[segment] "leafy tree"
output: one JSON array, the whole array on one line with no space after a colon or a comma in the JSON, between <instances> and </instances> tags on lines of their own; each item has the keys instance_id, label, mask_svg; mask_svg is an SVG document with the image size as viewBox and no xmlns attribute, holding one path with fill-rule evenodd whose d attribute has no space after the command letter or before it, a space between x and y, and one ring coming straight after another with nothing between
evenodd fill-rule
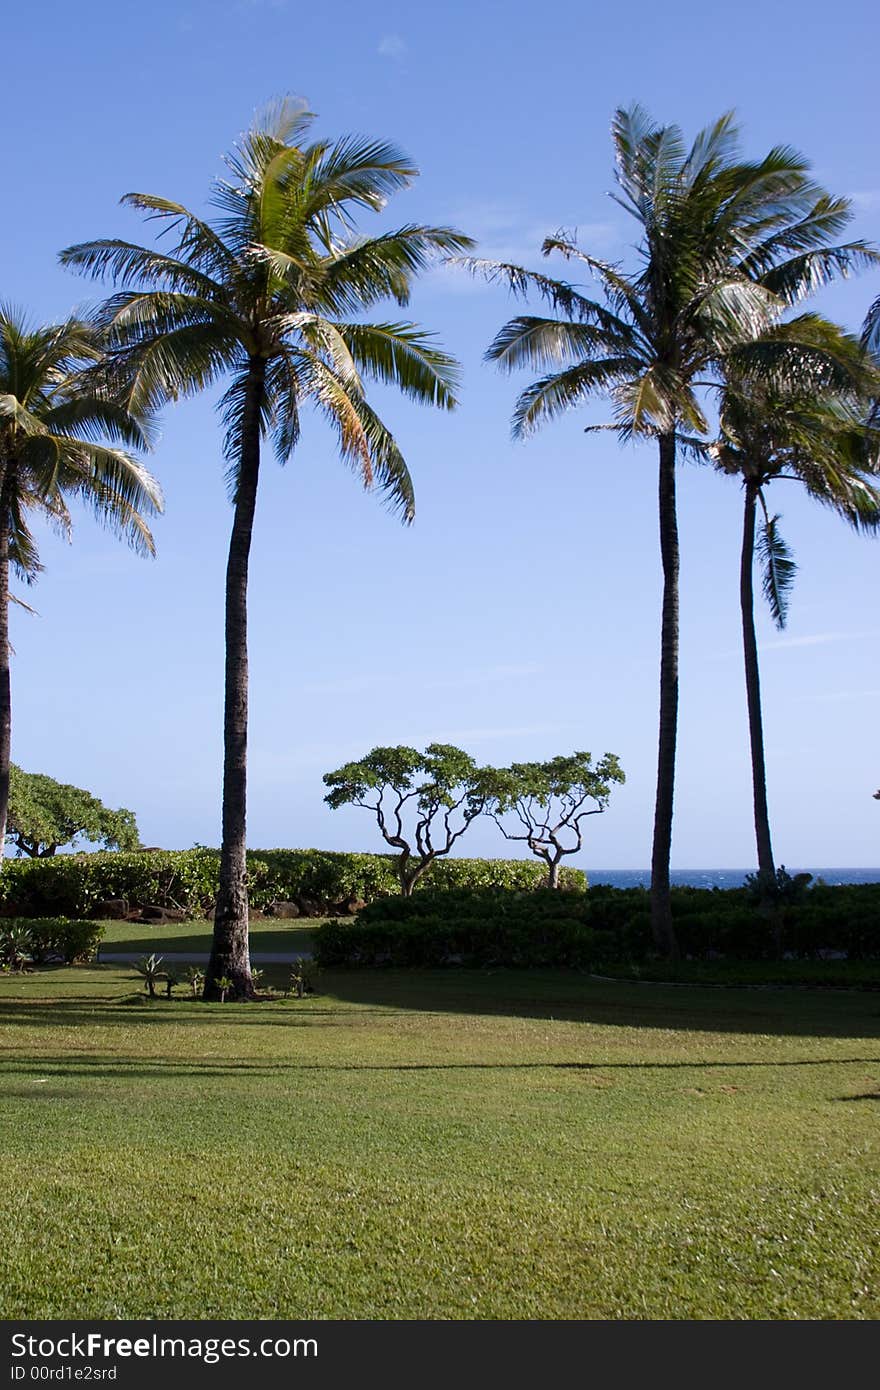
<instances>
[{"instance_id":1,"label":"leafy tree","mask_svg":"<svg viewBox=\"0 0 880 1390\"><path fill-rule=\"evenodd\" d=\"M10 770L10 794L6 841L15 846L20 855L44 858L54 856L57 849L82 837L109 850L135 850L140 844L134 813L127 809L111 810L89 792L74 786L60 783L46 775L26 773L12 763Z\"/></svg>"},{"instance_id":2,"label":"leafy tree","mask_svg":"<svg viewBox=\"0 0 880 1390\"><path fill-rule=\"evenodd\" d=\"M396 866L403 896L410 896L415 885L436 858L447 855L472 822L485 808L491 787L486 770L480 769L469 755L455 746L433 743L423 752L404 746L374 748L367 756L324 775L323 780L330 791L324 800L333 810L348 804L372 811L385 842L401 851Z\"/></svg>"},{"instance_id":3,"label":"leafy tree","mask_svg":"<svg viewBox=\"0 0 880 1390\"><path fill-rule=\"evenodd\" d=\"M503 326L486 355L503 369L538 368L545 372L519 395L513 418L513 435L521 439L566 410L583 405L598 393L610 398L614 411L613 428L621 440L654 439L659 454L659 526L663 579L658 760L652 856L651 915L655 943L670 954L677 952L671 914L669 873L677 731L679 620L679 545L676 510L676 460L680 433L704 436L709 428L700 393L721 358L760 333L805 292L874 255L862 241L828 246L846 215L846 202L833 199L810 180L806 161L788 148L776 148L754 163L740 158L738 131L729 113L701 132L688 149L677 125L657 126L639 106L617 110L612 127L618 190L614 198L638 224L638 266L631 274L590 254L564 234L546 239L542 249L583 266L599 284L600 298L590 297L573 284L508 264L471 260L470 268L524 296L532 289L548 304L553 316L519 315Z\"/></svg>"},{"instance_id":4,"label":"leafy tree","mask_svg":"<svg viewBox=\"0 0 880 1390\"><path fill-rule=\"evenodd\" d=\"M876 532L880 526L880 491L870 476L880 464L880 428L867 423L872 396L880 392L880 380L855 339L817 315L805 315L767 334L768 345L781 336L791 346L798 337L801 345L792 349L790 361L776 359L769 377L738 371L733 361L728 363L721 401L719 439L706 450L720 470L741 479L744 503L740 577L740 597L749 725L759 880L772 895L777 879L769 822L758 653L755 629L753 574L756 548L761 568L763 593L777 628L784 629L796 565L779 529L780 515L769 512L767 489L777 481L798 481L812 498L833 510L857 530Z\"/></svg>"},{"instance_id":5,"label":"leafy tree","mask_svg":"<svg viewBox=\"0 0 880 1390\"><path fill-rule=\"evenodd\" d=\"M161 491L154 477L126 450L148 446L146 415L119 402L111 377L103 372L104 350L97 328L73 318L59 324L35 327L10 306L0 306L0 845L5 841L8 808L11 742L11 703L9 649L10 570L30 585L42 569L31 525L35 514L69 535L71 529L70 498L80 499L140 553L154 554L153 540L145 518L162 511Z\"/></svg>"},{"instance_id":6,"label":"leafy tree","mask_svg":"<svg viewBox=\"0 0 880 1390\"><path fill-rule=\"evenodd\" d=\"M606 811L614 782L621 784L626 780L616 755L606 753L594 767L590 752L576 752L568 756L560 755L545 762L515 763L494 773L489 784L491 789L487 810L508 840L525 842L533 854L547 862L549 888L559 888L559 868L562 857L578 852L582 848L584 819ZM518 822L519 830L509 828Z\"/></svg>"},{"instance_id":7,"label":"leafy tree","mask_svg":"<svg viewBox=\"0 0 880 1390\"><path fill-rule=\"evenodd\" d=\"M218 979L231 979L234 998L253 997L249 963L245 850L247 709L247 579L263 437L270 435L277 461L284 464L298 445L303 409L312 406L336 431L340 454L368 488L375 484L408 523L415 513L411 478L398 444L365 396L364 377L396 387L414 401L447 409L454 407L457 366L418 325L397 321L364 322L360 316L384 298L407 304L413 278L435 255L470 247L470 240L451 228L409 224L367 240L354 234L357 213L382 210L389 195L411 183L418 171L411 161L392 145L349 136L335 142L307 139L314 116L287 100L269 111L226 158L230 177L214 185L211 203L218 216L206 222L180 204L154 195L130 194L123 200L160 223L169 240L158 250L118 240L94 241L62 252L62 262L98 277L112 275L120 287L102 314L121 368L129 378L131 405L156 406L227 380L220 408L234 513L226 579L224 764L221 865L211 959L206 974L205 997L219 997Z\"/></svg>"}]
</instances>

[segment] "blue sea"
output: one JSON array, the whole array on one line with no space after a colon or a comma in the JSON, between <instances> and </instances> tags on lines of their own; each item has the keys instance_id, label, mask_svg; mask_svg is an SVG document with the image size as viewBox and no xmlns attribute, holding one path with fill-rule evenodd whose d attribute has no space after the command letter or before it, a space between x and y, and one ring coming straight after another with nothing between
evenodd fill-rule
<instances>
[{"instance_id":1,"label":"blue sea","mask_svg":"<svg viewBox=\"0 0 880 1390\"><path fill-rule=\"evenodd\" d=\"M740 869L700 869L694 870L673 870L669 873L672 886L691 886L707 888L734 888L742 885L747 874L756 870ZM833 885L858 884L880 882L880 868L796 868L786 865L786 871L792 875L806 871L811 874L814 882L820 878L825 882ZM606 884L620 888L629 888L650 885L650 870L605 870L596 868L586 870L588 882L592 884Z\"/></svg>"}]
</instances>

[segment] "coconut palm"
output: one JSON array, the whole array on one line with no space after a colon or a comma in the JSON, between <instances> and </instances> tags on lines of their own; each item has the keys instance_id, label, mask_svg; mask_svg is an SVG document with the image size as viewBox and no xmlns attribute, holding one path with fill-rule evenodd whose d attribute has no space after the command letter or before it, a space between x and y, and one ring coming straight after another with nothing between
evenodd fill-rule
<instances>
[{"instance_id":1,"label":"coconut palm","mask_svg":"<svg viewBox=\"0 0 880 1390\"><path fill-rule=\"evenodd\" d=\"M835 511L856 530L877 531L880 526L880 491L875 480L880 462L880 429L870 422L871 401L880 391L880 379L854 338L817 315L803 315L767 335L769 341L784 337L792 355L787 365L777 357L770 375L738 372L732 360L727 364L719 417L719 438L705 450L720 470L742 480L744 506L740 574L740 594L759 880L772 893L776 878L768 810L758 654L755 629L753 573L756 547L761 566L763 593L777 628L784 629L796 564L779 530L780 517L768 508L767 491L772 483L788 480L800 482L810 497ZM792 347L799 337L802 349Z\"/></svg>"},{"instance_id":2,"label":"coconut palm","mask_svg":"<svg viewBox=\"0 0 880 1390\"><path fill-rule=\"evenodd\" d=\"M522 439L544 423L600 394L610 398L620 440L655 439L659 455L659 522L663 580L658 761L652 855L651 904L654 941L670 954L675 954L669 887L678 697L678 601L679 547L676 513L676 460L679 435L704 436L709 428L700 393L719 360L739 345L756 337L806 291L872 257L864 242L828 246L849 213L844 201L830 198L809 179L805 160L788 148L775 148L757 162L740 159L737 128L728 114L700 133L688 149L677 126L656 126L639 106L616 112L612 128L618 190L614 198L639 224L639 266L631 274L586 252L564 234L546 239L542 247L584 267L598 283L601 297L595 299L573 284L507 264L470 260L469 267L525 296L532 289L548 304L554 316L517 315L498 332L486 355L503 369L542 368L546 373L520 394L513 417L513 435Z\"/></svg>"},{"instance_id":3,"label":"coconut palm","mask_svg":"<svg viewBox=\"0 0 880 1390\"><path fill-rule=\"evenodd\" d=\"M36 514L68 535L71 528L70 499L80 499L139 552L151 555L155 549L146 518L162 510L161 492L155 479L127 449L147 447L147 425L114 396L113 383L102 370L104 354L100 336L93 325L74 319L47 326L33 326L11 306L0 306L0 847L4 843L8 809L11 741L11 708L9 640L10 570L29 585L42 569L31 525Z\"/></svg>"},{"instance_id":4,"label":"coconut palm","mask_svg":"<svg viewBox=\"0 0 880 1390\"><path fill-rule=\"evenodd\" d=\"M336 431L340 454L368 486L376 485L407 522L415 509L411 479L399 446L364 394L364 377L395 386L415 401L449 409L455 404L456 364L410 321L363 321L357 317L385 298L406 304L413 278L437 252L448 254L470 247L469 239L450 228L410 224L365 240L354 233L357 212L382 210L388 195L408 185L419 172L407 157L391 145L348 136L335 142L307 139L314 116L288 100L270 110L226 157L230 176L214 185L211 202L217 216L206 221L180 204L153 195L131 194L123 200L159 222L171 241L159 250L117 240L94 241L62 252L62 262L98 277L112 275L121 289L107 303L102 319L115 346L119 368L131 382L129 401L133 406L156 405L227 380L220 408L234 513L226 579L226 652L222 848L211 961L206 974L205 997L218 997L217 979L232 979L234 998L251 998L246 881L247 577L263 437L269 433L278 462L284 463L298 445L303 408L311 404Z\"/></svg>"}]
</instances>

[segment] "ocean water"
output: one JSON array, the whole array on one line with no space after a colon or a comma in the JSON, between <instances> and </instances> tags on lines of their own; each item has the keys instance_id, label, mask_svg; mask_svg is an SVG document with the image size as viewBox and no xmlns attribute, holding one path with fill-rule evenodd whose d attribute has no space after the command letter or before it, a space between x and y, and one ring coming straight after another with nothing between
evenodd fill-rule
<instances>
[{"instance_id":1,"label":"ocean water","mask_svg":"<svg viewBox=\"0 0 880 1390\"><path fill-rule=\"evenodd\" d=\"M756 870L742 869L700 869L694 870L671 870L670 875L671 886L683 886L733 888L741 886L747 874ZM812 873L814 882L820 878L829 884L842 885L880 882L880 868L796 868L786 865L786 871L793 875L802 872ZM620 888L648 887L650 883L650 870L606 870L598 869L586 869L588 883L593 884L606 884Z\"/></svg>"}]
</instances>

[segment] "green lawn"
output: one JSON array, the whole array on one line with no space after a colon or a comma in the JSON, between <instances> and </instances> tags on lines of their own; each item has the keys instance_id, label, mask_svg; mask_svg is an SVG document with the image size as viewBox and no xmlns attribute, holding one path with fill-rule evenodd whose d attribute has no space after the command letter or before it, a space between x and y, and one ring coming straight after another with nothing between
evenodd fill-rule
<instances>
[{"instance_id":1,"label":"green lawn","mask_svg":"<svg viewBox=\"0 0 880 1390\"><path fill-rule=\"evenodd\" d=\"M559 972L355 972L321 976L320 996L248 1006L145 1001L126 967L61 968L0 980L0 1145L2 1149L0 1318L292 1317L297 1318L877 1318L880 1314L880 1000L870 992L708 990L602 984Z\"/></svg>"},{"instance_id":2,"label":"green lawn","mask_svg":"<svg viewBox=\"0 0 880 1390\"><path fill-rule=\"evenodd\" d=\"M211 947L212 924L205 920L196 920L177 924L160 924L154 925L126 922L107 922L102 947L109 951L127 951L145 954L178 951L209 952ZM285 920L257 918L250 921L249 928L252 950L265 952L310 951L312 946L311 932L322 919Z\"/></svg>"}]
</instances>

